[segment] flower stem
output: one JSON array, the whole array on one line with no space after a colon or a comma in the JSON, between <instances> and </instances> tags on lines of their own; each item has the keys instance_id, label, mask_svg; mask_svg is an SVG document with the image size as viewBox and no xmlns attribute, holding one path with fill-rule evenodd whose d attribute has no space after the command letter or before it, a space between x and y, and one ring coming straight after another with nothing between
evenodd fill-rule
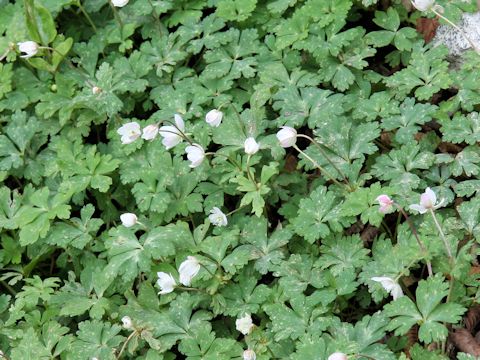
<instances>
[{"instance_id":1,"label":"flower stem","mask_svg":"<svg viewBox=\"0 0 480 360\"><path fill-rule=\"evenodd\" d=\"M120 30L121 40L123 40L123 23L118 13L116 8L111 1L112 0L108 0L109 2L109 4L112 9L114 16L120 27Z\"/></svg>"},{"instance_id":2,"label":"flower stem","mask_svg":"<svg viewBox=\"0 0 480 360\"><path fill-rule=\"evenodd\" d=\"M433 209L431 209L429 210L433 218L435 224L442 240L444 243L448 255L451 262L453 263L453 256L446 238L440 225L436 217L435 213Z\"/></svg>"},{"instance_id":3,"label":"flower stem","mask_svg":"<svg viewBox=\"0 0 480 360\"><path fill-rule=\"evenodd\" d=\"M343 179L344 182L349 186L350 186L349 182L346 176L345 175L335 164L328 156L322 147L320 143L319 143L309 136L307 135L301 134L297 134L297 137L302 137L307 139L317 146L322 155L338 173Z\"/></svg>"},{"instance_id":4,"label":"flower stem","mask_svg":"<svg viewBox=\"0 0 480 360\"><path fill-rule=\"evenodd\" d=\"M152 9L152 16L154 17L159 33L160 37L164 36L163 35L163 33L162 29L161 24L158 13L157 13L155 8L154 5L151 0L148 0L149 3Z\"/></svg>"},{"instance_id":5,"label":"flower stem","mask_svg":"<svg viewBox=\"0 0 480 360\"><path fill-rule=\"evenodd\" d=\"M467 40L474 50L478 53L480 53L480 49L478 47L464 31L451 21L436 10L434 9L436 8L432 8L431 11L436 15L442 19L461 33L463 37Z\"/></svg>"},{"instance_id":6,"label":"flower stem","mask_svg":"<svg viewBox=\"0 0 480 360\"><path fill-rule=\"evenodd\" d=\"M346 185L341 183L337 180L329 173L322 167L313 159L304 152L296 145L296 144L292 146L301 154L306 158L311 161L314 166L316 167L336 184L341 187L345 186Z\"/></svg>"},{"instance_id":7,"label":"flower stem","mask_svg":"<svg viewBox=\"0 0 480 360\"><path fill-rule=\"evenodd\" d=\"M91 18L84 8L81 3L81 0L78 0L77 5L80 10L87 20L92 28L93 28L94 32L97 33L97 29Z\"/></svg>"},{"instance_id":8,"label":"flower stem","mask_svg":"<svg viewBox=\"0 0 480 360\"><path fill-rule=\"evenodd\" d=\"M257 190L258 190L258 187L256 182L252 174L251 175L250 167L250 163L251 155L248 155L247 159L246 170L247 171L247 175L249 179L254 185Z\"/></svg>"},{"instance_id":9,"label":"flower stem","mask_svg":"<svg viewBox=\"0 0 480 360\"><path fill-rule=\"evenodd\" d=\"M395 203L397 209L401 212L405 219L412 233L416 239L419 246L421 250L425 257L427 255L427 251L425 246L419 237L417 232L411 220L407 214L401 206ZM427 266L429 277L433 276L432 266L430 260L426 259Z\"/></svg>"},{"instance_id":10,"label":"flower stem","mask_svg":"<svg viewBox=\"0 0 480 360\"><path fill-rule=\"evenodd\" d=\"M137 332L135 329L129 336L124 343L117 357L116 358L117 360L120 359L128 343L137 333Z\"/></svg>"}]
</instances>

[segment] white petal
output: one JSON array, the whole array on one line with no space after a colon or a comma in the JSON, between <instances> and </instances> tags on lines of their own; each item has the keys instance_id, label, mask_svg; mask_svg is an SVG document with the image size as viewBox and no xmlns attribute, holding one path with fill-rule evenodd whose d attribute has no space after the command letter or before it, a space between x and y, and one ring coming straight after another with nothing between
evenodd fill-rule
<instances>
[{"instance_id":1,"label":"white petal","mask_svg":"<svg viewBox=\"0 0 480 360\"><path fill-rule=\"evenodd\" d=\"M418 204L413 204L409 206L409 209L419 212L421 214L423 214L427 212L427 209L424 207Z\"/></svg>"},{"instance_id":2,"label":"white petal","mask_svg":"<svg viewBox=\"0 0 480 360\"><path fill-rule=\"evenodd\" d=\"M184 132L185 130L185 125L183 119L179 114L175 114L174 117L176 126L180 129L180 131Z\"/></svg>"}]
</instances>

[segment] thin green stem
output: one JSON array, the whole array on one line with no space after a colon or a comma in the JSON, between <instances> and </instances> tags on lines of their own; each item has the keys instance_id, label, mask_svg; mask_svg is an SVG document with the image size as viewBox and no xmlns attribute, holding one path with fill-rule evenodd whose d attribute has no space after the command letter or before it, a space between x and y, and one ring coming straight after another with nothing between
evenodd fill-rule
<instances>
[{"instance_id":1,"label":"thin green stem","mask_svg":"<svg viewBox=\"0 0 480 360\"><path fill-rule=\"evenodd\" d=\"M8 283L3 280L0 280L0 282L2 285L3 286L15 297L17 294L17 293Z\"/></svg>"},{"instance_id":2,"label":"thin green stem","mask_svg":"<svg viewBox=\"0 0 480 360\"><path fill-rule=\"evenodd\" d=\"M298 134L297 137L302 137L307 139L317 146L322 155L329 163L338 173L343 179L344 182L349 186L350 186L349 182L346 176L345 175L328 156L320 144L312 138L310 136L302 134Z\"/></svg>"},{"instance_id":3,"label":"thin green stem","mask_svg":"<svg viewBox=\"0 0 480 360\"><path fill-rule=\"evenodd\" d=\"M120 32L121 38L123 41L123 23L118 13L116 8L111 1L112 0L108 0L109 2L109 4L113 12L114 16L120 27Z\"/></svg>"},{"instance_id":4,"label":"thin green stem","mask_svg":"<svg viewBox=\"0 0 480 360\"><path fill-rule=\"evenodd\" d=\"M163 32L162 29L161 24L158 13L157 13L155 8L151 0L148 0L149 3L152 8L152 16L154 17L159 33L161 38L163 36Z\"/></svg>"},{"instance_id":5,"label":"thin green stem","mask_svg":"<svg viewBox=\"0 0 480 360\"><path fill-rule=\"evenodd\" d=\"M448 255L452 265L453 263L453 256L446 238L440 225L436 217L435 213L433 209L431 209L429 210L431 214L438 231L441 238L444 243Z\"/></svg>"},{"instance_id":6,"label":"thin green stem","mask_svg":"<svg viewBox=\"0 0 480 360\"><path fill-rule=\"evenodd\" d=\"M246 207L248 205L243 205L239 207L224 215L228 217L229 216L233 214Z\"/></svg>"},{"instance_id":7,"label":"thin green stem","mask_svg":"<svg viewBox=\"0 0 480 360\"><path fill-rule=\"evenodd\" d=\"M129 336L124 343L117 357L116 358L117 360L120 359L128 343L137 333L137 332L135 329Z\"/></svg>"},{"instance_id":8,"label":"thin green stem","mask_svg":"<svg viewBox=\"0 0 480 360\"><path fill-rule=\"evenodd\" d=\"M301 154L310 161L311 161L314 166L316 167L336 184L341 187L343 187L346 185L341 183L337 180L322 167L313 159L304 152L303 152L296 144L292 146Z\"/></svg>"},{"instance_id":9,"label":"thin green stem","mask_svg":"<svg viewBox=\"0 0 480 360\"><path fill-rule=\"evenodd\" d=\"M89 23L90 25L93 29L95 33L97 33L97 29L91 18L82 5L80 0L78 0L77 5Z\"/></svg>"},{"instance_id":10,"label":"thin green stem","mask_svg":"<svg viewBox=\"0 0 480 360\"><path fill-rule=\"evenodd\" d=\"M401 213L404 217L412 233L416 239L417 242L424 256L427 257L428 253L426 248L424 244L419 237L417 232L411 220L407 214L401 206L395 203L395 204L397 208ZM430 260L426 259L427 266L429 277L433 277L433 273L432 266Z\"/></svg>"},{"instance_id":11,"label":"thin green stem","mask_svg":"<svg viewBox=\"0 0 480 360\"><path fill-rule=\"evenodd\" d=\"M480 49L478 47L464 31L451 21L436 10L434 9L436 8L431 8L431 11L436 15L442 19L461 33L463 37L467 40L474 50L478 53L480 53Z\"/></svg>"},{"instance_id":12,"label":"thin green stem","mask_svg":"<svg viewBox=\"0 0 480 360\"><path fill-rule=\"evenodd\" d=\"M1 55L3 56L0 56L0 61L2 61L6 58L8 54L11 50L10 47L8 48L7 49L4 54Z\"/></svg>"},{"instance_id":13,"label":"thin green stem","mask_svg":"<svg viewBox=\"0 0 480 360\"><path fill-rule=\"evenodd\" d=\"M246 167L247 175L249 179L253 184L258 191L258 187L256 182L252 174L251 175L250 167L250 163L251 155L249 155L248 154Z\"/></svg>"}]
</instances>

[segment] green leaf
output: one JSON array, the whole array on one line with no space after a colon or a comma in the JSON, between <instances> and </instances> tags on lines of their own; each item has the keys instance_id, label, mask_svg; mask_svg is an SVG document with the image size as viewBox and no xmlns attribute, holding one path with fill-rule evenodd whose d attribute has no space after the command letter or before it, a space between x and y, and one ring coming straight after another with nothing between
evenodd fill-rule
<instances>
[{"instance_id":1,"label":"green leaf","mask_svg":"<svg viewBox=\"0 0 480 360\"><path fill-rule=\"evenodd\" d=\"M45 46L51 43L56 37L57 33L54 21L49 11L35 0L25 0L25 11L27 27L32 40Z\"/></svg>"},{"instance_id":2,"label":"green leaf","mask_svg":"<svg viewBox=\"0 0 480 360\"><path fill-rule=\"evenodd\" d=\"M334 193L327 191L326 187L320 186L312 192L309 197L301 200L299 206L298 215L291 220L295 232L299 235L304 237L308 242L313 243L318 239L326 237L333 231L338 231L342 229L341 220L341 207L338 199Z\"/></svg>"},{"instance_id":3,"label":"green leaf","mask_svg":"<svg viewBox=\"0 0 480 360\"><path fill-rule=\"evenodd\" d=\"M473 112L465 116L459 113L455 115L453 119L443 122L441 130L443 134L443 139L450 141L454 143L460 143L465 142L468 144L472 145L479 141L480 141L480 120L478 112Z\"/></svg>"},{"instance_id":4,"label":"green leaf","mask_svg":"<svg viewBox=\"0 0 480 360\"><path fill-rule=\"evenodd\" d=\"M247 19L255 9L258 0L220 0L217 4L217 15L221 18L231 21L243 21Z\"/></svg>"}]
</instances>

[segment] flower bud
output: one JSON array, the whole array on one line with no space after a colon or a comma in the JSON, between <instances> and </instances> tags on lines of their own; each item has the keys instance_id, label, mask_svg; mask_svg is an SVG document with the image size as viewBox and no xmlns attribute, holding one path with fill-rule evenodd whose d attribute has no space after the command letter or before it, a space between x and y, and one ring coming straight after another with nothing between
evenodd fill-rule
<instances>
[{"instance_id":1,"label":"flower bud","mask_svg":"<svg viewBox=\"0 0 480 360\"><path fill-rule=\"evenodd\" d=\"M111 0L112 4L116 7L122 7L128 4L129 0Z\"/></svg>"},{"instance_id":2,"label":"flower bud","mask_svg":"<svg viewBox=\"0 0 480 360\"><path fill-rule=\"evenodd\" d=\"M245 153L249 155L253 155L259 151L260 146L253 137L250 137L245 140L244 147Z\"/></svg>"},{"instance_id":3,"label":"flower bud","mask_svg":"<svg viewBox=\"0 0 480 360\"><path fill-rule=\"evenodd\" d=\"M128 316L123 316L121 320L123 324L123 328L127 329L131 329L132 327L132 321L130 317Z\"/></svg>"},{"instance_id":4,"label":"flower bud","mask_svg":"<svg viewBox=\"0 0 480 360\"><path fill-rule=\"evenodd\" d=\"M191 282L191 281L198 273L200 269L200 264L196 258L192 256L188 256L186 260L181 263L179 267L179 277L180 283L181 283L186 286L190 286Z\"/></svg>"},{"instance_id":5,"label":"flower bud","mask_svg":"<svg viewBox=\"0 0 480 360\"><path fill-rule=\"evenodd\" d=\"M250 349L248 349L243 352L243 360L256 360L256 355L254 351Z\"/></svg>"},{"instance_id":6,"label":"flower bud","mask_svg":"<svg viewBox=\"0 0 480 360\"><path fill-rule=\"evenodd\" d=\"M435 4L435 0L412 0L412 4L417 10L422 11L427 11L431 9Z\"/></svg>"},{"instance_id":7,"label":"flower bud","mask_svg":"<svg viewBox=\"0 0 480 360\"><path fill-rule=\"evenodd\" d=\"M143 129L142 139L147 140L151 140L155 139L159 132L159 128L156 124L152 124L150 125L149 125L144 128Z\"/></svg>"},{"instance_id":8,"label":"flower bud","mask_svg":"<svg viewBox=\"0 0 480 360\"><path fill-rule=\"evenodd\" d=\"M120 219L123 225L124 226L128 228L134 226L137 222L138 219L136 215L132 213L125 213L120 216Z\"/></svg>"},{"instance_id":9,"label":"flower bud","mask_svg":"<svg viewBox=\"0 0 480 360\"><path fill-rule=\"evenodd\" d=\"M92 88L92 93L95 95L97 95L101 93L102 89L100 87L94 86Z\"/></svg>"},{"instance_id":10,"label":"flower bud","mask_svg":"<svg viewBox=\"0 0 480 360\"><path fill-rule=\"evenodd\" d=\"M327 360L347 360L347 358L346 354L339 352L335 352L330 355Z\"/></svg>"},{"instance_id":11,"label":"flower bud","mask_svg":"<svg viewBox=\"0 0 480 360\"><path fill-rule=\"evenodd\" d=\"M39 46L36 42L32 41L27 41L25 42L20 42L17 44L20 52L25 53L25 55L21 55L22 58L29 58L37 54L38 50L39 50Z\"/></svg>"},{"instance_id":12,"label":"flower bud","mask_svg":"<svg viewBox=\"0 0 480 360\"><path fill-rule=\"evenodd\" d=\"M294 128L286 126L282 126L282 129L278 131L276 136L279 141L281 146L285 148L291 147L291 146L295 145L297 137L297 132Z\"/></svg>"},{"instance_id":13,"label":"flower bud","mask_svg":"<svg viewBox=\"0 0 480 360\"><path fill-rule=\"evenodd\" d=\"M198 167L203 161L205 157L205 153L203 148L198 144L195 144L187 146L185 150L187 154L187 158L191 163L189 166L192 168Z\"/></svg>"},{"instance_id":14,"label":"flower bud","mask_svg":"<svg viewBox=\"0 0 480 360\"><path fill-rule=\"evenodd\" d=\"M221 123L223 117L223 113L215 108L207 113L205 119L208 124L213 127L218 127Z\"/></svg>"}]
</instances>

